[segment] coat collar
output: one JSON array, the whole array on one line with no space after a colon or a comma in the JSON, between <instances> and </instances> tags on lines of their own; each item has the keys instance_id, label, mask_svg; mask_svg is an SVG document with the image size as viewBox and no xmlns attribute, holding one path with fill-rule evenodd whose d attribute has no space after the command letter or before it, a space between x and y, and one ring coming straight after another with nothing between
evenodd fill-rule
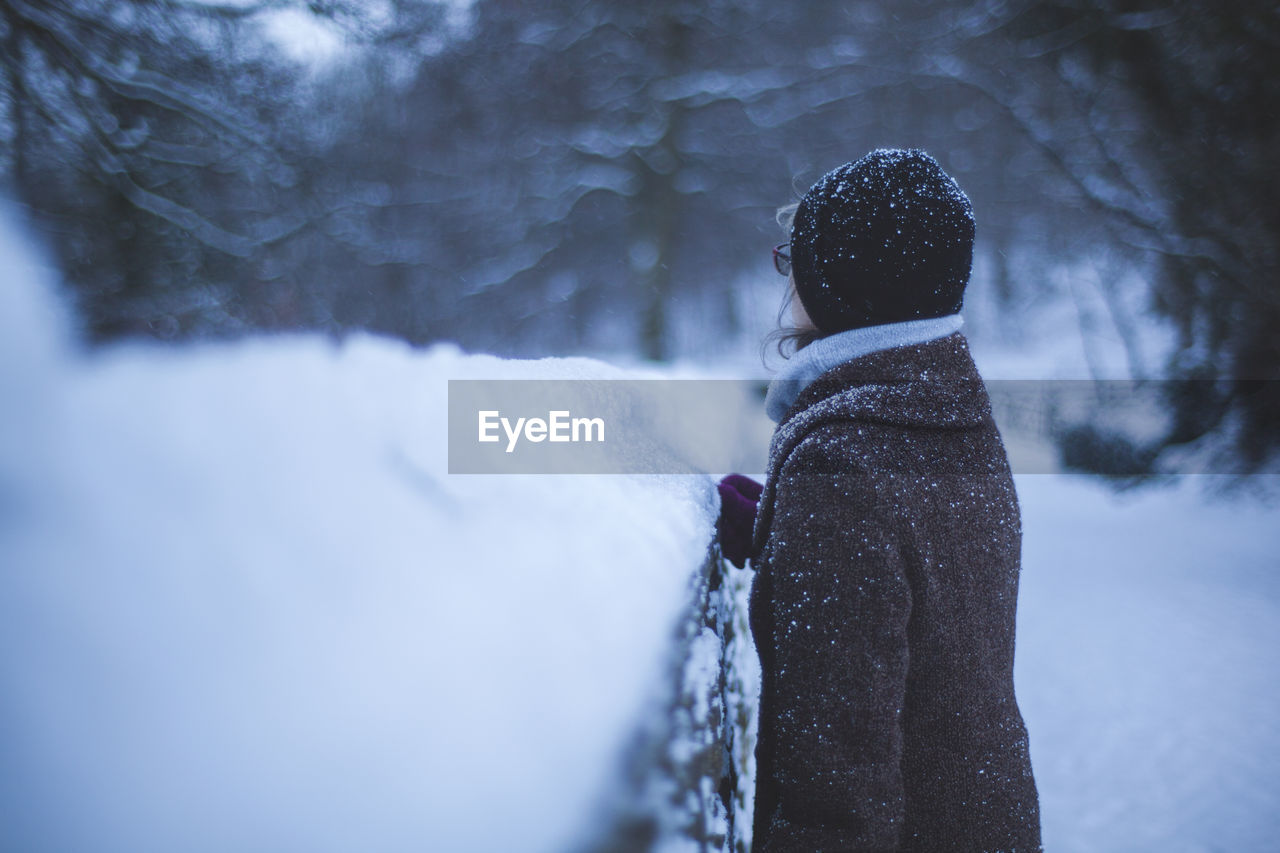
<instances>
[{"instance_id":1,"label":"coat collar","mask_svg":"<svg viewBox=\"0 0 1280 853\"><path fill-rule=\"evenodd\" d=\"M856 328L826 336L797 351L769 385L765 402L766 414L777 424L798 396L811 382L829 370L851 360L882 350L917 344L944 337L958 331L963 323L962 315L957 314Z\"/></svg>"},{"instance_id":2,"label":"coat collar","mask_svg":"<svg viewBox=\"0 0 1280 853\"><path fill-rule=\"evenodd\" d=\"M771 524L778 473L792 450L812 430L832 422L852 421L935 429L965 429L980 426L991 417L989 400L962 333L957 332L928 342L882 350L853 359L828 370L805 387L781 419L771 441L765 481L753 532L753 553L758 554L763 547Z\"/></svg>"}]
</instances>

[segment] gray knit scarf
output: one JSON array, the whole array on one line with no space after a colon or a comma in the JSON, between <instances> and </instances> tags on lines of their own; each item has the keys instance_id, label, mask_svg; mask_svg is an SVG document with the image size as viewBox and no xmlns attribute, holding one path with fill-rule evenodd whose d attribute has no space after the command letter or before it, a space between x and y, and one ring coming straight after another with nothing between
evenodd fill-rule
<instances>
[{"instance_id":1,"label":"gray knit scarf","mask_svg":"<svg viewBox=\"0 0 1280 853\"><path fill-rule=\"evenodd\" d=\"M766 413L775 424L779 422L804 388L825 372L848 361L877 351L922 343L952 334L962 328L962 317L959 313L941 317L893 323L853 329L824 337L799 350L770 383L765 402Z\"/></svg>"}]
</instances>

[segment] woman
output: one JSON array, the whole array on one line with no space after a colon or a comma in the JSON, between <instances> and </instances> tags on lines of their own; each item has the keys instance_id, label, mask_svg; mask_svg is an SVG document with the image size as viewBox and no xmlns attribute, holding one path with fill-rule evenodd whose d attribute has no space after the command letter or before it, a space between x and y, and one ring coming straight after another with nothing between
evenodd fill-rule
<instances>
[{"instance_id":1,"label":"woman","mask_svg":"<svg viewBox=\"0 0 1280 853\"><path fill-rule=\"evenodd\" d=\"M739 565L750 556L756 573L751 594L750 620L762 667L753 850L757 853L835 851L1040 851L1039 801L1012 679L1020 549L1020 515L1007 460L986 394L961 333L959 312L971 265L974 225L969 199L928 154L917 150L877 150L820 178L795 208L789 244L774 251L779 270L789 274L801 348L769 388L765 406L776 423L762 493L737 474L722 481L721 547Z\"/></svg>"}]
</instances>

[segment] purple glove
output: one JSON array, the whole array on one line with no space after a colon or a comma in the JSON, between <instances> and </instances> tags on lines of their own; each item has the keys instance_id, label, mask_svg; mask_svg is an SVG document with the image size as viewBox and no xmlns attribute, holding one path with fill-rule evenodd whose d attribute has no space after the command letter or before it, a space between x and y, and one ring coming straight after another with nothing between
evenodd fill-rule
<instances>
[{"instance_id":1,"label":"purple glove","mask_svg":"<svg viewBox=\"0 0 1280 853\"><path fill-rule=\"evenodd\" d=\"M758 502L763 491L763 486L750 478L739 474L729 474L719 482L718 489L721 500L721 510L717 525L717 529L722 553L736 568L744 568L747 558L751 557L752 534Z\"/></svg>"}]
</instances>

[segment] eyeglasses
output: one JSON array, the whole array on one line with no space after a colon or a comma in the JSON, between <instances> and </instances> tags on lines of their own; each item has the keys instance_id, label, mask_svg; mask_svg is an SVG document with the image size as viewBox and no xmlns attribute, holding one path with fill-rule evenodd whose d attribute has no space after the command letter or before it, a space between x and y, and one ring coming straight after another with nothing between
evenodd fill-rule
<instances>
[{"instance_id":1,"label":"eyeglasses","mask_svg":"<svg viewBox=\"0 0 1280 853\"><path fill-rule=\"evenodd\" d=\"M778 273L784 276L789 276L791 271L791 259L789 253L789 243L781 243L774 247L772 251L773 263Z\"/></svg>"}]
</instances>

